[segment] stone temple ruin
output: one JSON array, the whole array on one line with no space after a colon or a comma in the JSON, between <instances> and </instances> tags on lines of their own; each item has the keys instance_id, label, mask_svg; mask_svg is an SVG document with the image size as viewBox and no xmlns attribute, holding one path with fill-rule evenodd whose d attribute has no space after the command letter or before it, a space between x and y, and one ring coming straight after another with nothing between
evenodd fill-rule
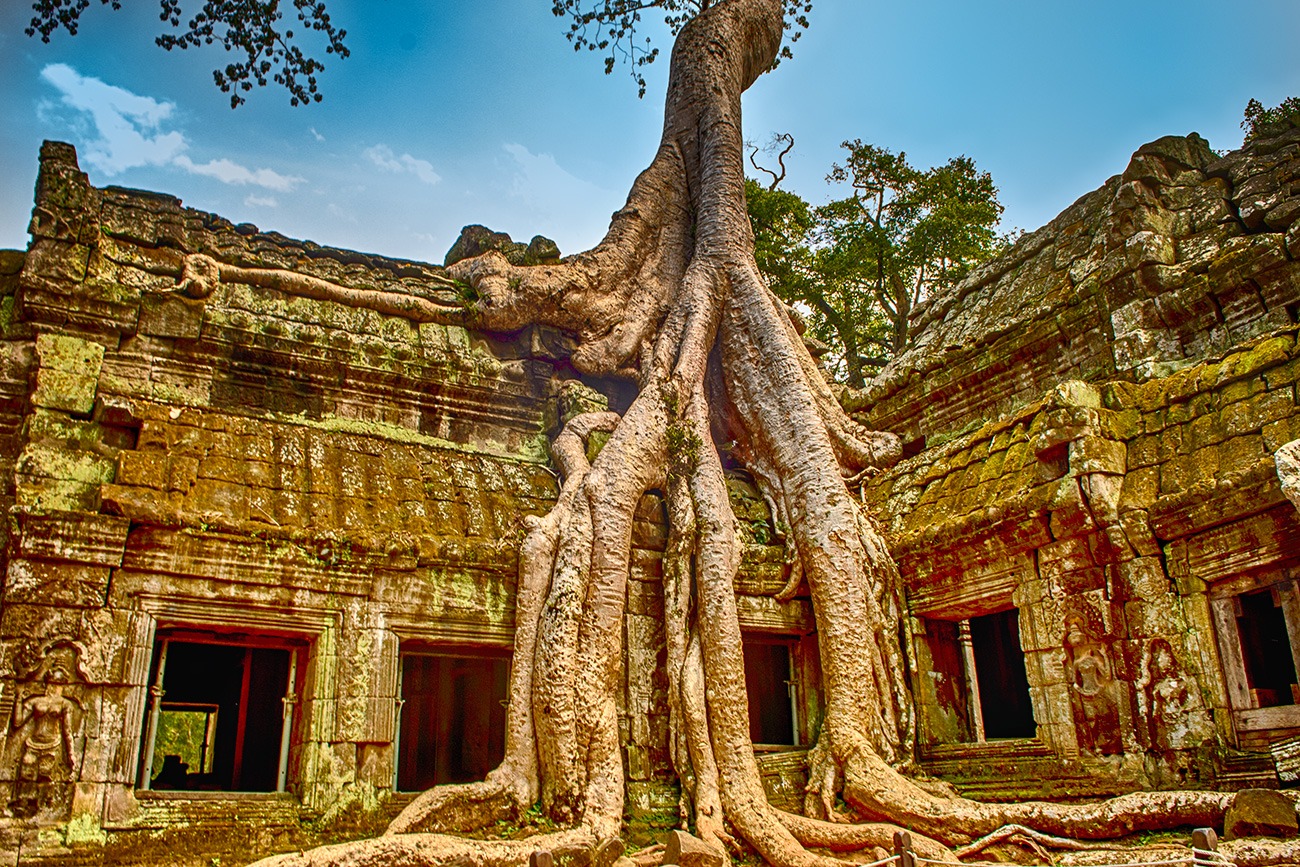
<instances>
[{"instance_id":1,"label":"stone temple ruin","mask_svg":"<svg viewBox=\"0 0 1300 867\"><path fill-rule=\"evenodd\" d=\"M202 301L176 292L184 254L203 253L229 265L297 271L345 286L420 292L439 281L441 268L317 246L194 210L163 194L90 186L70 145L45 143L28 250L0 255L0 499L6 509L0 655L0 864L208 862L210 856L238 859L374 830L429 784L480 778L501 755L520 516L544 513L558 492L544 446L562 418L581 407L628 400L618 384L573 379L565 335L536 326L514 335L482 334L227 281ZM1300 412L1296 407L1300 289L1300 129L1220 157L1195 135L1146 144L1121 173L921 311L916 344L846 405L871 427L900 434L905 461L865 483L860 496L883 522L905 583L911 685L919 712L920 768L977 798L1090 797L1154 787L1273 787L1296 780L1288 741L1300 733ZM738 583L753 736L773 802L799 808L805 753L818 723L817 639L807 596L777 601L788 568L765 505L739 472L728 481L747 552ZM659 561L666 536L661 501L647 495L638 514L627 627L623 733L631 831L674 823L677 798L667 755Z\"/></svg>"}]
</instances>

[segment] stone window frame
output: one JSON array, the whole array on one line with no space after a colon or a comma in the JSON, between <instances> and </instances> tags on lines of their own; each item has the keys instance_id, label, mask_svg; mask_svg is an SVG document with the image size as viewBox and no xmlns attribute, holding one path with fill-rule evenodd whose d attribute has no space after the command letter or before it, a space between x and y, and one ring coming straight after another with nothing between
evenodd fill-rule
<instances>
[{"instance_id":1,"label":"stone window frame","mask_svg":"<svg viewBox=\"0 0 1300 867\"><path fill-rule=\"evenodd\" d=\"M926 750L942 752L948 749L1001 751L1045 744L1042 725L1037 722L1041 709L1037 705L1032 684L1029 693L1030 706L1035 718L1035 735L1012 738L986 738L974 648L970 627L971 620L1012 610L1017 611L1017 635L1021 653L1028 674L1028 657L1024 649L1023 626L1025 619L1021 607L1009 603L1001 606L991 606L990 610L977 613L962 612L959 617L943 616L943 612L927 612L923 614L913 614L914 624L910 631L913 644L912 657L915 661L921 658L915 642L926 640L928 632L926 620L957 624L959 654L967 700L966 712L973 740L948 742L924 745ZM930 673L917 665L914 678L918 679ZM918 707L919 712L924 712L924 707Z\"/></svg>"},{"instance_id":2,"label":"stone window frame","mask_svg":"<svg viewBox=\"0 0 1300 867\"><path fill-rule=\"evenodd\" d=\"M807 750L811 744L807 706L806 675L809 651L805 645L806 635L795 633L781 633L758 629L743 629L742 634L742 644L748 642L752 644L782 646L788 650L789 673L787 683L794 744L782 744L754 743L755 751L763 753Z\"/></svg>"},{"instance_id":3,"label":"stone window frame","mask_svg":"<svg viewBox=\"0 0 1300 867\"><path fill-rule=\"evenodd\" d=\"M431 641L425 637L403 637L401 633L394 633L397 641L393 668L396 676L392 687L394 707L392 728L393 792L407 794L421 790L403 789L399 787L402 741L401 737L402 713L406 701L403 697L403 668L405 658L409 656L429 656L474 659L502 659L506 665L506 714L503 724L503 734L509 725L508 706L514 662L513 646L487 641Z\"/></svg>"},{"instance_id":4,"label":"stone window frame","mask_svg":"<svg viewBox=\"0 0 1300 867\"><path fill-rule=\"evenodd\" d=\"M1241 734L1300 728L1300 703L1268 707L1259 707L1248 685L1243 652L1237 622L1234 601L1241 596L1263 590L1275 590L1280 598L1280 605L1290 641L1293 663L1300 674L1300 573L1294 568L1270 568L1215 582L1209 586L1207 596L1216 649L1234 731Z\"/></svg>"},{"instance_id":5,"label":"stone window frame","mask_svg":"<svg viewBox=\"0 0 1300 867\"><path fill-rule=\"evenodd\" d=\"M252 605L245 600L203 599L166 595L142 594L136 598L139 607L134 613L132 651L127 663L126 679L130 686L125 732L131 740L132 778L122 781L137 793L160 798L193 796L193 791L153 792L140 787L145 751L145 723L150 706L155 642L159 631L194 629L228 632L234 630L306 642L306 659L299 663L301 717L297 736L298 746L332 739L332 718L311 709L336 694L336 667L333 660L343 616L342 612L304 606L289 609ZM290 787L283 793L221 791L217 796L233 800L275 797L300 797L293 791L308 782L302 778L302 749L295 763L292 751L288 771Z\"/></svg>"},{"instance_id":6,"label":"stone window frame","mask_svg":"<svg viewBox=\"0 0 1300 867\"><path fill-rule=\"evenodd\" d=\"M794 690L793 701L795 735L798 745L774 745L762 753L800 752L808 750L816 741L822 713L820 655L815 622L812 613L811 600L801 597L783 603L770 596L747 596L738 594L736 598L738 619L743 639L747 636L757 640L783 643L789 646Z\"/></svg>"},{"instance_id":7,"label":"stone window frame","mask_svg":"<svg viewBox=\"0 0 1300 867\"><path fill-rule=\"evenodd\" d=\"M907 618L907 649L914 693L921 688L921 679L929 673L918 664L922 656L918 645L926 640L926 620L935 620L968 624L970 619L1014 609L1018 612L1019 646L1025 659L1031 709L1036 724L1034 736L1023 738L930 743L918 743L918 753L922 759L940 759L953 755L969 756L1018 755L1045 755L1068 748L1068 744L1053 744L1050 728L1041 721L1051 719L1050 708L1043 705L1049 699L1025 649L1027 637L1033 646L1040 643L1034 636L1041 627L1034 612L1020 601L1019 587L1037 575L1033 557L1021 552L1008 558L1010 567L975 576L962 575L964 580L948 580L934 586L910 588L905 591L904 606ZM968 694L978 695L978 688L970 674L967 647L962 646L962 665ZM918 703L917 715L926 714L926 709Z\"/></svg>"}]
</instances>

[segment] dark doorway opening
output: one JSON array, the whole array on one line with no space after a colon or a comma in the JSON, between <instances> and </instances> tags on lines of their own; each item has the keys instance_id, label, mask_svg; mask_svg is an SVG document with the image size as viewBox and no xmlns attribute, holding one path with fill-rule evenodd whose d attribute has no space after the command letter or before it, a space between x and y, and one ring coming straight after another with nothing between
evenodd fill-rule
<instances>
[{"instance_id":1,"label":"dark doorway opening","mask_svg":"<svg viewBox=\"0 0 1300 867\"><path fill-rule=\"evenodd\" d=\"M154 683L162 689L154 698L145 722L147 768L142 768L142 787L156 789L268 792L282 788L284 778L286 705L285 699L293 694L297 654L292 649L231 642L203 642L164 637L155 645Z\"/></svg>"},{"instance_id":2,"label":"dark doorway opening","mask_svg":"<svg viewBox=\"0 0 1300 867\"><path fill-rule=\"evenodd\" d=\"M1255 707L1272 707L1296 704L1297 676L1284 614L1278 600L1270 589L1265 589L1236 597L1236 617L1247 684L1255 700Z\"/></svg>"},{"instance_id":3,"label":"dark doorway opening","mask_svg":"<svg viewBox=\"0 0 1300 867\"><path fill-rule=\"evenodd\" d=\"M505 655L459 655L412 651L402 655L402 707L398 748L397 787L398 791L420 791L439 784L479 781L503 759L509 662Z\"/></svg>"},{"instance_id":4,"label":"dark doorway opening","mask_svg":"<svg viewBox=\"0 0 1300 867\"><path fill-rule=\"evenodd\" d=\"M788 746L799 744L795 714L795 698L791 646L790 642L778 639L745 636L742 644L751 742L755 744Z\"/></svg>"},{"instance_id":5,"label":"dark doorway opening","mask_svg":"<svg viewBox=\"0 0 1300 867\"><path fill-rule=\"evenodd\" d=\"M1033 738L1036 732L1023 651L1020 644L1017 608L972 618L969 622L985 739Z\"/></svg>"}]
</instances>

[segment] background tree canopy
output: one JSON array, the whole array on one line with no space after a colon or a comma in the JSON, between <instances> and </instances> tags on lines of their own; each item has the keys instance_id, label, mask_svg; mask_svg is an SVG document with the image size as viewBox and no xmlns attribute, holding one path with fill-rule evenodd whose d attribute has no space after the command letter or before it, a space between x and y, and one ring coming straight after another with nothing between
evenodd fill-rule
<instances>
[{"instance_id":1,"label":"background tree canopy","mask_svg":"<svg viewBox=\"0 0 1300 867\"><path fill-rule=\"evenodd\" d=\"M770 285L787 302L805 307L813 335L831 347L825 360L836 378L854 387L864 387L869 370L880 367L910 343L909 321L923 299L959 281L973 266L997 254L1006 244L995 230L1002 211L990 173L979 171L970 157L960 156L925 171L909 165L905 154L855 140L842 143L849 155L843 164L834 164L827 181L850 184L853 194L815 208L793 193L748 182L746 189L758 263Z\"/></svg>"},{"instance_id":2,"label":"background tree canopy","mask_svg":"<svg viewBox=\"0 0 1300 867\"><path fill-rule=\"evenodd\" d=\"M1258 99L1250 99L1244 111L1244 117L1241 126L1245 133L1243 143L1248 143L1255 138L1277 134L1293 126L1300 126L1300 97L1291 96L1285 99L1277 106L1266 109Z\"/></svg>"},{"instance_id":3,"label":"background tree canopy","mask_svg":"<svg viewBox=\"0 0 1300 867\"><path fill-rule=\"evenodd\" d=\"M637 34L645 12L656 9L675 38L687 22L714 4L714 0L590 0L553 0L553 14L570 22L566 35L576 51L586 50L597 53L602 58L605 73L609 75L620 61L628 63L640 97L644 97L647 85L641 71L642 67L655 61L660 54L651 37ZM790 44L797 40L808 25L807 14L813 9L810 0L782 0L785 29L792 31L773 66L781 59L791 57Z\"/></svg>"},{"instance_id":4,"label":"background tree canopy","mask_svg":"<svg viewBox=\"0 0 1300 867\"><path fill-rule=\"evenodd\" d=\"M182 0L159 0L160 18L167 29L155 38L158 45L167 50L216 44L242 58L212 71L215 85L230 96L232 109L245 102L244 93L268 83L268 77L289 92L292 106L322 101L316 74L325 68L323 63L302 49L303 37L314 32L325 37L324 53L346 58L350 53L344 42L346 31L333 25L325 3L314 0L291 0L301 29L297 33L284 23L284 13L278 0L206 0L192 18L182 26ZM91 0L35 0L32 5L33 17L25 32L29 36L39 35L47 43L59 28L74 36ZM100 0L115 10L121 9L121 0Z\"/></svg>"},{"instance_id":5,"label":"background tree canopy","mask_svg":"<svg viewBox=\"0 0 1300 867\"><path fill-rule=\"evenodd\" d=\"M215 85L230 95L232 109L244 103L247 91L272 81L288 90L292 106L322 101L317 76L326 66L303 46L303 37L315 31L324 37L323 54L346 58L351 54L344 42L346 31L333 25L326 3L319 0L290 0L301 28L297 33L285 23L281 0L204 0L198 11L182 26L184 0L159 0L160 18L167 29L154 40L166 50L216 44L241 58L213 71ZM655 61L660 51L651 37L639 32L646 12L658 11L674 38L687 22L714 4L715 0L553 0L553 14L568 21L566 36L577 52L585 49L600 55L607 75L621 62L628 63L640 97L646 93L646 82L640 68ZM60 28L75 36L91 0L32 0L33 16L25 34L47 41ZM808 25L811 0L783 0L784 28L791 31L775 63L791 56L790 46ZM101 4L119 11L122 0L100 0Z\"/></svg>"}]
</instances>

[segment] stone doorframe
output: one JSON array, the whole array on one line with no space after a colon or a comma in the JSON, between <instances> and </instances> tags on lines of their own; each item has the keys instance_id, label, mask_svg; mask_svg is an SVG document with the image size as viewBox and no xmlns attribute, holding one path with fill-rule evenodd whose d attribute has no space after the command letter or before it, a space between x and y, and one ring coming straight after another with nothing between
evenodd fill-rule
<instances>
[{"instance_id":1,"label":"stone doorframe","mask_svg":"<svg viewBox=\"0 0 1300 867\"><path fill-rule=\"evenodd\" d=\"M336 695L337 643L343 613L326 609L296 606L292 610L249 604L246 600L204 599L166 595L140 594L135 598L139 608L132 614L130 654L125 675L130 688L125 714L124 749L134 771L125 783L133 789L139 785L140 764L147 747L143 742L145 719L149 709L154 643L160 625L228 630L232 628L256 634L270 633L307 641L306 659L298 664L302 687L300 745L333 741L333 718L320 710ZM307 785L304 771L297 781L302 792L315 792L317 787Z\"/></svg>"}]
</instances>

